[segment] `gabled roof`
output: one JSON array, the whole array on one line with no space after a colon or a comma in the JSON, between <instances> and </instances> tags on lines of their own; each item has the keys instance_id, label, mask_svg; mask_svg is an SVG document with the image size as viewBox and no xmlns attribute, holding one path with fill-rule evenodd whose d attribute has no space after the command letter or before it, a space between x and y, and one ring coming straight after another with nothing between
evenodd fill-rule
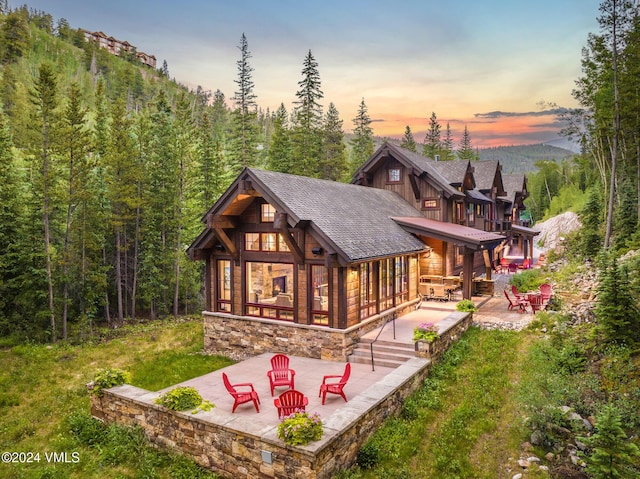
<instances>
[{"instance_id":1,"label":"gabled roof","mask_svg":"<svg viewBox=\"0 0 640 479\"><path fill-rule=\"evenodd\" d=\"M279 212L287 214L289 226L294 227L299 224L305 224L330 253L337 253L344 263L358 262L372 258L390 256L424 250L424 244L390 218L396 216L420 217L421 213L406 202L397 194L390 191L257 169L245 168L236 180L210 210L207 214L238 215L249 205L253 198L240 199L239 186L241 182L250 181L253 189ZM190 249L202 247L207 242L206 231L191 245Z\"/></svg>"},{"instance_id":2,"label":"gabled roof","mask_svg":"<svg viewBox=\"0 0 640 479\"><path fill-rule=\"evenodd\" d=\"M481 160L471 164L474 168L474 175L477 189L483 191L491 191L495 181L496 176L500 170L500 165L498 160Z\"/></svg>"},{"instance_id":3,"label":"gabled roof","mask_svg":"<svg viewBox=\"0 0 640 479\"><path fill-rule=\"evenodd\" d=\"M526 176L522 173L516 173L512 174L503 174L502 176L504 188L506 195L499 198L510 203L515 205L517 195L521 195L523 199L528 197L526 186Z\"/></svg>"},{"instance_id":4,"label":"gabled roof","mask_svg":"<svg viewBox=\"0 0 640 479\"><path fill-rule=\"evenodd\" d=\"M454 160L442 161L426 160L430 161L430 165L435 169L452 185L464 185L466 177L469 171L470 165L470 160ZM475 172L472 176L475 184Z\"/></svg>"},{"instance_id":5,"label":"gabled roof","mask_svg":"<svg viewBox=\"0 0 640 479\"><path fill-rule=\"evenodd\" d=\"M374 153L356 172L351 182L356 183L360 173L367 174L377 168L381 160L388 156L392 157L398 161L417 176L424 176L429 180L437 187L442 190L445 197L449 197L453 196L462 197L462 193L452 186L449 180L443 176L439 170L433 167L434 161L430 160L423 156L404 149L391 143L385 142Z\"/></svg>"}]
</instances>

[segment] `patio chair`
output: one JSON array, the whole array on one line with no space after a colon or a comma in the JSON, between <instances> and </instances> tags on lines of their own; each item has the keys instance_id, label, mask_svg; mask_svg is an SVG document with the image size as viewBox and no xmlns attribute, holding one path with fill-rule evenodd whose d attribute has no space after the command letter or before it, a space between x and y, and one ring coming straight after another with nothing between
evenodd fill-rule
<instances>
[{"instance_id":1,"label":"patio chair","mask_svg":"<svg viewBox=\"0 0 640 479\"><path fill-rule=\"evenodd\" d=\"M529 269L530 267L530 261L528 258L524 260L522 264L518 265L518 268L521 269Z\"/></svg>"},{"instance_id":2,"label":"patio chair","mask_svg":"<svg viewBox=\"0 0 640 479\"><path fill-rule=\"evenodd\" d=\"M518 266L516 263L512 262L513 263L509 263L508 268L508 273L511 274L513 273L514 274L518 272Z\"/></svg>"},{"instance_id":3,"label":"patio chair","mask_svg":"<svg viewBox=\"0 0 640 479\"><path fill-rule=\"evenodd\" d=\"M258 414L259 412L259 406L260 402L258 394L251 383L243 383L231 384L226 373L222 372L222 376L225 387L234 399L234 404L231 412L234 413L238 405L252 401ZM247 387L251 390L241 391L236 390L240 387Z\"/></svg>"},{"instance_id":4,"label":"patio chair","mask_svg":"<svg viewBox=\"0 0 640 479\"><path fill-rule=\"evenodd\" d=\"M532 310L533 315L534 314L538 311L543 310L546 308L546 304L543 304L542 294L530 294L528 297L528 302Z\"/></svg>"},{"instance_id":5,"label":"patio chair","mask_svg":"<svg viewBox=\"0 0 640 479\"><path fill-rule=\"evenodd\" d=\"M289 368L289 357L283 354L276 354L271 359L272 369L267 372L270 383L271 395L274 396L274 387L287 386L293 389L295 388L294 383L295 371Z\"/></svg>"},{"instance_id":6,"label":"patio chair","mask_svg":"<svg viewBox=\"0 0 640 479\"><path fill-rule=\"evenodd\" d=\"M302 393L294 389L290 389L281 394L279 397L274 400L274 404L278 411L278 416L282 418L296 412L304 412L306 407L308 404L308 398Z\"/></svg>"},{"instance_id":7,"label":"patio chair","mask_svg":"<svg viewBox=\"0 0 640 479\"><path fill-rule=\"evenodd\" d=\"M507 289L504 289L503 292L508 301L508 310L511 311L515 309L516 307L518 308L518 312L522 313L526 311L526 306L528 303L524 300L518 300L517 297L514 301L509 295Z\"/></svg>"},{"instance_id":8,"label":"patio chair","mask_svg":"<svg viewBox=\"0 0 640 479\"><path fill-rule=\"evenodd\" d=\"M542 283L544 284L540 285L539 290L541 294L543 303L548 303L549 300L552 294L552 289L551 285L547 283Z\"/></svg>"},{"instance_id":9,"label":"patio chair","mask_svg":"<svg viewBox=\"0 0 640 479\"><path fill-rule=\"evenodd\" d=\"M350 376L351 368L350 363L346 362L345 369L342 375L325 375L319 389L319 397L322 396L322 405L325 405L326 393L338 394L347 402L343 389L347 382ZM329 380L334 380L339 378L339 382L329 382Z\"/></svg>"},{"instance_id":10,"label":"patio chair","mask_svg":"<svg viewBox=\"0 0 640 479\"><path fill-rule=\"evenodd\" d=\"M430 295L432 299L442 301L446 301L450 298L444 284L430 284Z\"/></svg>"}]
</instances>

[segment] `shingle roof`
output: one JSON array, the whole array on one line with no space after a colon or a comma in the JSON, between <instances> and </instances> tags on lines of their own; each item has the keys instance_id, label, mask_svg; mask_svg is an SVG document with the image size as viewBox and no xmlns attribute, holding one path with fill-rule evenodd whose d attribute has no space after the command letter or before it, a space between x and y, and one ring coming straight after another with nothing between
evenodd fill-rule
<instances>
[{"instance_id":1,"label":"shingle roof","mask_svg":"<svg viewBox=\"0 0 640 479\"><path fill-rule=\"evenodd\" d=\"M437 170L450 184L463 184L469 163L469 160L460 160L438 161L429 160L431 166ZM475 180L475 173L474 178Z\"/></svg>"},{"instance_id":2,"label":"shingle roof","mask_svg":"<svg viewBox=\"0 0 640 479\"><path fill-rule=\"evenodd\" d=\"M333 243L338 251L349 261L359 261L370 258L387 256L424 250L424 244L397 224L390 218L397 216L420 217L421 213L403 200L398 194L384 190L257 169L247 169L248 174L259 184L253 184L257 190L268 194L275 203L274 207L284 209L294 223L301 221L310 221L310 227L320 233L324 238Z\"/></svg>"},{"instance_id":3,"label":"shingle roof","mask_svg":"<svg viewBox=\"0 0 640 479\"><path fill-rule=\"evenodd\" d=\"M499 164L499 160L481 160L483 161L472 162L471 164L474 168L474 176L476 184L476 188L480 190L491 190L493 186L496 174Z\"/></svg>"},{"instance_id":4,"label":"shingle roof","mask_svg":"<svg viewBox=\"0 0 640 479\"><path fill-rule=\"evenodd\" d=\"M525 175L522 173L516 173L512 174L503 174L502 176L503 184L506 195L499 198L505 199L513 204L516 198L516 194L522 192L525 182Z\"/></svg>"}]
</instances>

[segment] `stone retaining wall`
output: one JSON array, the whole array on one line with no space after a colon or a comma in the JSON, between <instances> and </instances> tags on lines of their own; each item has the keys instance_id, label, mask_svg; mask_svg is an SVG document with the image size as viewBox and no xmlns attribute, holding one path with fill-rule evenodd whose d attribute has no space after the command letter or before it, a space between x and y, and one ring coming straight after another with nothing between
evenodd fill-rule
<instances>
[{"instance_id":1,"label":"stone retaining wall","mask_svg":"<svg viewBox=\"0 0 640 479\"><path fill-rule=\"evenodd\" d=\"M277 425L260 428L251 427L250 419L232 415L217 408L195 414L172 411L153 403L158 394L128 385L103 390L103 398L91 395L91 414L106 423L116 422L141 427L151 442L159 446L178 451L193 457L198 464L214 471L225 478L288 478L329 479L338 471L353 466L361 447L380 426L387 417L397 415L405 399L421 387L431 368L431 359L415 356L348 402L338 411L324 420L324 435L321 440L302 447L287 446L277 436ZM438 358L471 324L471 313L452 313L449 318L450 326L440 331L440 338L430 345L433 358Z\"/></svg>"},{"instance_id":2,"label":"stone retaining wall","mask_svg":"<svg viewBox=\"0 0 640 479\"><path fill-rule=\"evenodd\" d=\"M344 330L254 317L240 316L224 313L204 312L204 348L206 353L224 355L236 360L243 360L267 352L278 352L294 356L300 356L333 361L345 362L362 335L403 314L414 307L415 302L411 302L367 319L357 325Z\"/></svg>"}]
</instances>

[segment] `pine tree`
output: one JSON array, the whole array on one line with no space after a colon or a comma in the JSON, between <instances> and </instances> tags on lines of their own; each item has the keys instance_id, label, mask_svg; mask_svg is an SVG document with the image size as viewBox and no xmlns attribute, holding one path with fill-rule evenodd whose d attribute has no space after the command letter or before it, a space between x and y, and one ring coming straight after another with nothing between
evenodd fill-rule
<instances>
[{"instance_id":1,"label":"pine tree","mask_svg":"<svg viewBox=\"0 0 640 479\"><path fill-rule=\"evenodd\" d=\"M0 33L2 40L1 44L3 49L2 56L3 63L7 64L14 63L26 53L29 47L29 28L23 12L19 10L15 10L7 15L0 29Z\"/></svg>"},{"instance_id":2,"label":"pine tree","mask_svg":"<svg viewBox=\"0 0 640 479\"><path fill-rule=\"evenodd\" d=\"M445 132L445 136L442 143L442 147L441 160L443 161L447 161L455 159L454 144L451 129L448 121Z\"/></svg>"},{"instance_id":3,"label":"pine tree","mask_svg":"<svg viewBox=\"0 0 640 479\"><path fill-rule=\"evenodd\" d=\"M66 214L63 253L61 261L62 303L62 337L66 340L68 336L67 324L72 291L70 291L74 284L80 284L79 275L76 267L81 265L80 258L75 253L82 250L72 243L73 237L72 227L81 227L82 223L74 221L74 212L87 195L86 189L88 185L89 173L88 157L89 135L87 128L86 111L81 105L81 100L78 84L74 82L70 87L68 101L62 123L61 133L62 145L61 150L65 156L67 177Z\"/></svg>"},{"instance_id":4,"label":"pine tree","mask_svg":"<svg viewBox=\"0 0 640 479\"><path fill-rule=\"evenodd\" d=\"M422 150L422 155L430 159L435 159L437 155L442 156L443 145L441 139L441 127L437 120L435 112L432 113L429 124L429 129L426 134L425 137Z\"/></svg>"},{"instance_id":5,"label":"pine tree","mask_svg":"<svg viewBox=\"0 0 640 479\"><path fill-rule=\"evenodd\" d=\"M15 301L20 289L20 278L25 272L23 271L26 261L20 256L24 253L20 247L22 237L21 227L24 216L24 200L21 187L21 180L19 176L14 155L12 140L4 113L0 110L0 185L3 185L0 189L0 335L5 336L16 332L17 328L11 317L18 306Z\"/></svg>"},{"instance_id":6,"label":"pine tree","mask_svg":"<svg viewBox=\"0 0 640 479\"><path fill-rule=\"evenodd\" d=\"M291 143L291 133L288 127L288 114L283 102L275 113L274 122L274 129L272 134L268 152L267 165L270 170L286 173L292 172L294 167L292 158Z\"/></svg>"},{"instance_id":7,"label":"pine tree","mask_svg":"<svg viewBox=\"0 0 640 479\"><path fill-rule=\"evenodd\" d=\"M324 96L321 86L318 64L310 50L303 61L302 79L298 83L300 89L296 92L297 99L294 103L295 107L293 112L292 147L295 168L293 173L305 176L315 176L317 169L317 165L320 154L322 142L322 106L319 102Z\"/></svg>"},{"instance_id":8,"label":"pine tree","mask_svg":"<svg viewBox=\"0 0 640 479\"><path fill-rule=\"evenodd\" d=\"M412 134L410 127L407 124L403 138L400 145L403 148L414 153L417 152L417 146Z\"/></svg>"},{"instance_id":9,"label":"pine tree","mask_svg":"<svg viewBox=\"0 0 640 479\"><path fill-rule=\"evenodd\" d=\"M256 165L258 137L256 96L254 92L254 85L252 77L253 69L249 62L251 55L245 35L243 33L239 47L242 56L237 62L238 78L234 80L238 87L233 98L235 104L235 108L232 114L233 122L232 134L230 140L230 156L231 174L235 177L244 166L252 167Z\"/></svg>"},{"instance_id":10,"label":"pine tree","mask_svg":"<svg viewBox=\"0 0 640 479\"><path fill-rule=\"evenodd\" d=\"M598 288L597 303L595 310L598 330L603 335L603 341L607 343L626 344L633 345L640 340L640 320L638 309L630 292L628 276L626 270L619 267L615 257L605 254L600 260L602 267L599 278L601 283Z\"/></svg>"},{"instance_id":11,"label":"pine tree","mask_svg":"<svg viewBox=\"0 0 640 479\"><path fill-rule=\"evenodd\" d=\"M603 205L600 188L597 186L591 188L588 193L586 204L580 214L582 225L580 237L580 249L583 255L588 258L596 259L603 246L603 236L601 233L601 229L603 217Z\"/></svg>"},{"instance_id":12,"label":"pine tree","mask_svg":"<svg viewBox=\"0 0 640 479\"><path fill-rule=\"evenodd\" d=\"M591 453L583 456L587 465L586 470L593 479L629 479L636 478L640 472L640 449L632 442L628 438L623 429L621 417L616 407L611 404L606 404L596 416L595 433L588 437L580 437L579 440L590 448Z\"/></svg>"},{"instance_id":13,"label":"pine tree","mask_svg":"<svg viewBox=\"0 0 640 479\"><path fill-rule=\"evenodd\" d=\"M47 63L41 63L31 96L32 102L35 108L34 115L34 127L38 129L34 133L34 158L36 163L34 170L38 172L37 180L34 184L35 196L41 198L41 212L42 216L44 252L48 294L48 311L51 331L51 338L54 343L57 339L57 328L55 312L53 258L55 249L52 243L52 215L57 206L54 199L54 193L58 180L57 166L55 162L55 141L59 118L57 110L58 104L57 80L52 66Z\"/></svg>"},{"instance_id":14,"label":"pine tree","mask_svg":"<svg viewBox=\"0 0 640 479\"><path fill-rule=\"evenodd\" d=\"M350 142L352 147L351 154L350 168L352 173L356 171L374 152L373 130L370 126L372 122L368 113L367 107L363 98L360 103L356 117L352 120L354 125L353 136Z\"/></svg>"},{"instance_id":15,"label":"pine tree","mask_svg":"<svg viewBox=\"0 0 640 479\"><path fill-rule=\"evenodd\" d=\"M466 124L464 130L459 146L457 153L459 159L473 160L476 159L476 156L472 146L469 132Z\"/></svg>"},{"instance_id":16,"label":"pine tree","mask_svg":"<svg viewBox=\"0 0 640 479\"><path fill-rule=\"evenodd\" d=\"M348 170L346 156L346 146L344 142L343 122L339 116L339 112L331 101L324 119L323 130L323 139L322 152L316 176L320 178L337 181L343 178Z\"/></svg>"}]
</instances>

